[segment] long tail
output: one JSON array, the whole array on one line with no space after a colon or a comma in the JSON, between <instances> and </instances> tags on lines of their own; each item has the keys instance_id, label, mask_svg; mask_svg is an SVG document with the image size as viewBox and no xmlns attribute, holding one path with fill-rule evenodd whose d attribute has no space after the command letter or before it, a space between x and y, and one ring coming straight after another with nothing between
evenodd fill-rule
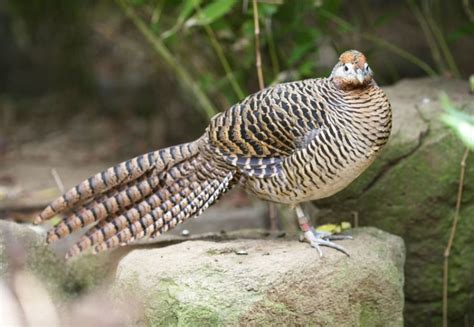
<instances>
[{"instance_id":1,"label":"long tail","mask_svg":"<svg viewBox=\"0 0 474 327\"><path fill-rule=\"evenodd\" d=\"M143 237L154 237L193 216L198 215L232 187L237 179L233 172L208 159L202 150L206 139L201 138L196 141L152 152L121 163L91 177L69 190L63 195L55 200L36 217L35 223L40 223L57 215L63 219L48 232L47 241L51 242L65 237L74 231L87 226L91 227L81 239L68 252L68 257L76 255L92 246L97 253L120 245L124 245Z\"/></svg>"}]
</instances>

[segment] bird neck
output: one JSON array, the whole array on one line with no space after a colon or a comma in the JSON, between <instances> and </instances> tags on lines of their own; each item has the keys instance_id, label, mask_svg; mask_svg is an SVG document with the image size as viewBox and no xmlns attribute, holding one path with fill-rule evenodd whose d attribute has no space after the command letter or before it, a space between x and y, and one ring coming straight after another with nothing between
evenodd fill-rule
<instances>
[{"instance_id":1,"label":"bird neck","mask_svg":"<svg viewBox=\"0 0 474 327\"><path fill-rule=\"evenodd\" d=\"M375 81L373 79L367 80L369 81L364 81L364 83L354 83L350 81L348 81L339 77L331 77L330 80L337 89L344 91L359 91L361 92L367 89L376 85Z\"/></svg>"}]
</instances>

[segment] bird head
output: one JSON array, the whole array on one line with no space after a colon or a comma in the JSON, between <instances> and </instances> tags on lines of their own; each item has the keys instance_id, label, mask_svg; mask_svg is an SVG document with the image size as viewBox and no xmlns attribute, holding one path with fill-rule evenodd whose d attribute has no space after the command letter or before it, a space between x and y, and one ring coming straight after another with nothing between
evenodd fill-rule
<instances>
[{"instance_id":1,"label":"bird head","mask_svg":"<svg viewBox=\"0 0 474 327\"><path fill-rule=\"evenodd\" d=\"M333 69L330 78L334 83L338 87L345 90L349 90L363 88L372 83L373 73L368 64L365 55L356 50L348 50L341 54L338 62Z\"/></svg>"}]
</instances>

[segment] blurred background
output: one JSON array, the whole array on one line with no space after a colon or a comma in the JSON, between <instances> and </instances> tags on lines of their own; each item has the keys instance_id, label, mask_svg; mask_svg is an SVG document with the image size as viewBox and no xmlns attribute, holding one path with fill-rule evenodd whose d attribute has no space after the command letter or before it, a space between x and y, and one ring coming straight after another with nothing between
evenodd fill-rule
<instances>
[{"instance_id":1,"label":"blurred background","mask_svg":"<svg viewBox=\"0 0 474 327\"><path fill-rule=\"evenodd\" d=\"M151 150L195 139L202 134L211 117L259 89L256 64L252 2L245 0L127 0L105 1L79 0L0 0L0 219L27 221L53 197L57 196L62 185L68 187L114 163ZM340 53L350 47L365 52L379 85L388 86L406 78L439 77L450 80L467 80L474 71L474 2L467 0L408 0L404 1L358 0L259 0L260 44L265 85L300 79L328 76ZM255 204L240 191L224 200L224 205L240 208ZM467 305L456 316L457 321L465 321ZM260 208L253 216L264 216L265 208Z\"/></svg>"},{"instance_id":2,"label":"blurred background","mask_svg":"<svg viewBox=\"0 0 474 327\"><path fill-rule=\"evenodd\" d=\"M55 155L36 146L35 142L57 142L58 138L66 138L76 148L70 159L84 160L99 159L114 161L163 146L193 139L202 133L210 116L225 109L245 96L258 90L255 62L253 15L250 1L198 1L203 16L199 16L192 1L104 1L21 0L0 2L0 109L1 117L0 150L2 155L33 155L20 152L22 147L30 144L38 157ZM349 48L356 48L366 53L380 85L390 85L403 78L438 75L465 79L474 71L473 10L468 1L385 1L371 0L349 1L282 1L260 1L261 40L265 85L280 82L328 75L340 52ZM135 23L127 13L132 9Z\"/></svg>"}]
</instances>

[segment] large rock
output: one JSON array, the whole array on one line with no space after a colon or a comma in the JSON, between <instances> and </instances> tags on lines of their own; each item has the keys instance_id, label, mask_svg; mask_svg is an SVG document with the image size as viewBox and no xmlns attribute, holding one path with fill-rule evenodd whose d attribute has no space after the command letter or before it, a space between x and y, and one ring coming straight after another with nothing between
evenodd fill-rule
<instances>
[{"instance_id":1,"label":"large rock","mask_svg":"<svg viewBox=\"0 0 474 327\"><path fill-rule=\"evenodd\" d=\"M439 119L442 110L438 98L441 91L446 92L456 105L474 115L474 96L468 92L468 84L464 81L420 79L403 81L392 87L384 88L393 106L393 131L388 147L370 169L346 190L333 197L316 203L320 209L318 222L344 220L350 220L354 211L358 213L360 225L374 226L403 237L407 245L407 262L405 272L406 321L409 326L440 325L442 305L442 288L443 254L448 239L456 201L461 159L464 149L463 145ZM473 310L472 296L474 292L473 286L474 266L474 177L474 157L470 156L466 168L466 179L459 223L450 261L449 290L449 313L451 322L462 325L466 315Z\"/></svg>"},{"instance_id":2,"label":"large rock","mask_svg":"<svg viewBox=\"0 0 474 327\"><path fill-rule=\"evenodd\" d=\"M124 298L138 293L145 304L145 315L140 323L148 325L192 325L196 326L221 325L260 325L399 326L403 326L403 270L405 251L402 239L372 228L354 230L354 240L340 241L351 254L350 258L334 250L325 248L323 258L319 258L318 252L307 244L295 241L271 240L240 240L220 242L190 241L162 248L143 249L135 250L124 257L118 265L115 286L116 292Z\"/></svg>"},{"instance_id":3,"label":"large rock","mask_svg":"<svg viewBox=\"0 0 474 327\"><path fill-rule=\"evenodd\" d=\"M401 326L403 321L403 270L405 251L402 239L372 228L353 230L355 240L340 241L351 254L350 258L332 249L324 249L325 256L321 259L316 251L307 244L295 241L243 239L219 242L203 241L189 241L165 247L136 248L119 262L111 297L107 287L98 289L115 266L115 261L111 263L113 256L97 256L85 255L66 264L49 246L44 245L44 235L26 225L0 221L0 281L9 276L18 264L26 271L36 277L35 282L45 286L55 305L55 310L66 318L71 315L71 308L85 308L84 304L76 300L78 294L94 292L105 295L107 299L100 307L105 308L111 300L118 305L126 301L130 307L121 309L122 319L133 319L130 323L144 323L148 325L197 325L300 324L350 326ZM129 313L138 302L142 303L140 311L140 322ZM94 312L93 321L98 322L101 314ZM43 302L48 300L48 295L43 295Z\"/></svg>"},{"instance_id":4,"label":"large rock","mask_svg":"<svg viewBox=\"0 0 474 327\"><path fill-rule=\"evenodd\" d=\"M63 257L54 252L54 248L45 244L45 235L40 228L24 224L19 224L0 220L0 280L9 276L12 269L11 265L16 265L34 275L43 284L53 297L58 302L70 297L87 292L102 284L106 277L110 266L110 258L103 256L84 255L73 261L66 263Z\"/></svg>"}]
</instances>

